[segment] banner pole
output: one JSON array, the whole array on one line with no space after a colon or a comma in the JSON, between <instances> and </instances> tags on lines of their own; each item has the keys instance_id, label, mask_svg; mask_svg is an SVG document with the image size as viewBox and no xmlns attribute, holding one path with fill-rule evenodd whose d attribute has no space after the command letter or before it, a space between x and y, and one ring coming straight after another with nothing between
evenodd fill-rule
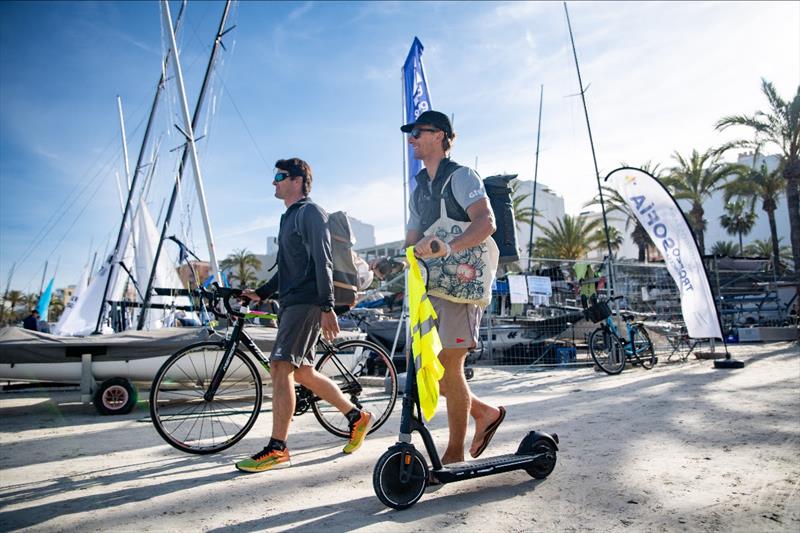
<instances>
[{"instance_id":1,"label":"banner pole","mask_svg":"<svg viewBox=\"0 0 800 533\"><path fill-rule=\"evenodd\" d=\"M404 270L404 295L400 318L398 321L398 329L395 335L395 339L390 357L393 357L397 342L402 327L405 323L404 354L406 357L406 367L407 371L409 367L410 343L410 336L408 304L408 269ZM405 242L408 220L408 200L407 196L408 192L408 168L411 162L407 162L407 146L405 134L401 132L402 148L403 176L403 225L401 237L405 245L409 244ZM405 76L404 67L400 69L401 77L401 125L406 124L406 105Z\"/></svg>"},{"instance_id":2,"label":"banner pole","mask_svg":"<svg viewBox=\"0 0 800 533\"><path fill-rule=\"evenodd\" d=\"M407 180L407 149L405 135L401 131L402 157L403 179L403 234L405 234L407 223L407 211L408 207L407 196L407 189L408 185ZM405 88L404 69L401 68L401 121L401 125L405 124L406 119L405 114L406 107Z\"/></svg>"}]
</instances>

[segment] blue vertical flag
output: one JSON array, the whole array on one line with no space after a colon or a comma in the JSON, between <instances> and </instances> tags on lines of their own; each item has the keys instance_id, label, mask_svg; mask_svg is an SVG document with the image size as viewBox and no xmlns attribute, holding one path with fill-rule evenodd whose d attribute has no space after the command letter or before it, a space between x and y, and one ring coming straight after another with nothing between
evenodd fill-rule
<instances>
[{"instance_id":1,"label":"blue vertical flag","mask_svg":"<svg viewBox=\"0 0 800 533\"><path fill-rule=\"evenodd\" d=\"M406 123L412 123L425 111L432 109L430 95L428 89L422 61L423 46L417 37L415 37L403 67ZM422 169L422 162L413 158L413 149L409 144L407 148L408 174L409 192L413 191L415 186L414 176Z\"/></svg>"},{"instance_id":2,"label":"blue vertical flag","mask_svg":"<svg viewBox=\"0 0 800 533\"><path fill-rule=\"evenodd\" d=\"M39 314L40 320L44 321L48 321L48 311L50 303L52 298L52 294L54 282L54 276L48 284L47 287L40 297L38 301L36 309Z\"/></svg>"}]
</instances>

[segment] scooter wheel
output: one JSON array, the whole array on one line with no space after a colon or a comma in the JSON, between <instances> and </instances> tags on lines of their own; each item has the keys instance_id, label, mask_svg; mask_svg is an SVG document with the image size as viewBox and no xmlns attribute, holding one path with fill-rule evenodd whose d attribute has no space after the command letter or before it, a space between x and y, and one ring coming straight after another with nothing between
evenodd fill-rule
<instances>
[{"instance_id":1,"label":"scooter wheel","mask_svg":"<svg viewBox=\"0 0 800 533\"><path fill-rule=\"evenodd\" d=\"M526 469L529 475L537 479L544 479L552 472L556 465L557 459L557 450L553 443L546 439L538 439L532 445L530 453L539 456L530 467Z\"/></svg>"},{"instance_id":2,"label":"scooter wheel","mask_svg":"<svg viewBox=\"0 0 800 533\"><path fill-rule=\"evenodd\" d=\"M373 486L376 494L380 501L389 507L399 510L409 508L419 500L423 494L427 485L428 469L425 459L417 450L412 447L402 449L391 448L381 456L374 469L373 476ZM404 462L411 465L411 476L406 482L400 480L401 467Z\"/></svg>"}]
</instances>

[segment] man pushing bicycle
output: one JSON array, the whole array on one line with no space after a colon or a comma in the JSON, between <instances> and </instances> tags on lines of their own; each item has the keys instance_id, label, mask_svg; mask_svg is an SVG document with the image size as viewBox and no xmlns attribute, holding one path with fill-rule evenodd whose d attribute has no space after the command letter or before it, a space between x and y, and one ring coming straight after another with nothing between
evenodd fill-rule
<instances>
[{"instance_id":1,"label":"man pushing bicycle","mask_svg":"<svg viewBox=\"0 0 800 533\"><path fill-rule=\"evenodd\" d=\"M349 401L334 382L313 368L314 348L320 333L328 340L334 339L339 332L337 318L333 310L334 305L330 235L325 211L309 198L312 185L312 168L304 161L297 158L276 161L273 183L276 198L283 200L286 210L281 219L278 239L277 272L266 284L254 291L246 290L243 295L255 302L278 295L280 306L278 332L270 358L270 372L273 388L273 422L271 438L265 448L250 458L236 463L236 469L247 472L257 472L290 466L290 456L287 446L289 427L295 408L295 381L337 408L349 421L350 439L342 451L347 454L352 453L361 446L374 421L373 415L368 411L360 410Z\"/></svg>"}]
</instances>

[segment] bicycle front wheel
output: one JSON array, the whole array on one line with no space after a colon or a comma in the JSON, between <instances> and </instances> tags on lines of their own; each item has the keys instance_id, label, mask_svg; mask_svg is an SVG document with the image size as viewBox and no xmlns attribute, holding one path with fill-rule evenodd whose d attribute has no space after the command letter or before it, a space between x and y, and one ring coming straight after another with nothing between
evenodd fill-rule
<instances>
[{"instance_id":1,"label":"bicycle front wheel","mask_svg":"<svg viewBox=\"0 0 800 533\"><path fill-rule=\"evenodd\" d=\"M635 356L637 360L643 368L649 370L655 365L657 360L656 358L653 344L646 329L642 325L638 325L633 332L634 350Z\"/></svg>"},{"instance_id":2,"label":"bicycle front wheel","mask_svg":"<svg viewBox=\"0 0 800 533\"><path fill-rule=\"evenodd\" d=\"M315 366L317 371L334 381L347 399L357 407L371 412L375 418L370 434L382 426L389 417L396 402L398 387L396 370L388 354L379 346L373 342L362 340L351 340L336 344L333 351L324 351ZM318 399L312 403L312 409L316 418L325 429L335 435L345 438L350 438L349 421L337 408L324 400Z\"/></svg>"},{"instance_id":3,"label":"bicycle front wheel","mask_svg":"<svg viewBox=\"0 0 800 533\"><path fill-rule=\"evenodd\" d=\"M262 381L257 369L251 359L237 349L213 399L207 400L205 395L215 371L223 359L225 348L222 342L203 342L185 348L177 352L168 359L155 376L150 393L150 407L151 419L158 433L172 446L182 451L197 454L208 454L218 452L236 444L252 427L260 411L262 400Z\"/></svg>"},{"instance_id":4,"label":"bicycle front wheel","mask_svg":"<svg viewBox=\"0 0 800 533\"><path fill-rule=\"evenodd\" d=\"M589 340L589 348L591 356L600 369L610 375L619 374L624 368L626 361L626 356L624 346L616 335L602 328L598 328L591 333Z\"/></svg>"}]
</instances>

